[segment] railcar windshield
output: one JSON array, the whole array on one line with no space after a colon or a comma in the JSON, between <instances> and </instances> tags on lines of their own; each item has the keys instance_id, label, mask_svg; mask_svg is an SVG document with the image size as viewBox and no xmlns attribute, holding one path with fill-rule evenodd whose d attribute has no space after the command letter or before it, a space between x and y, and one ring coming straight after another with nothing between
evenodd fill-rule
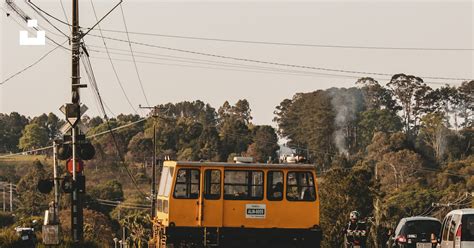
<instances>
[{"instance_id":1,"label":"railcar windshield","mask_svg":"<svg viewBox=\"0 0 474 248\"><path fill-rule=\"evenodd\" d=\"M159 184L158 195L159 196L169 197L170 193L174 169L175 168L166 166L164 167L163 167L161 176Z\"/></svg>"}]
</instances>

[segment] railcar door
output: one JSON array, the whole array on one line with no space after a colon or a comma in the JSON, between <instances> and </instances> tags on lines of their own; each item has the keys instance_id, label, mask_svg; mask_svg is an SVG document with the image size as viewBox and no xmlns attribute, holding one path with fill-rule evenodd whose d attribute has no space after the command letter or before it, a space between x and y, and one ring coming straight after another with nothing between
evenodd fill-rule
<instances>
[{"instance_id":1,"label":"railcar door","mask_svg":"<svg viewBox=\"0 0 474 248\"><path fill-rule=\"evenodd\" d=\"M222 227L223 219L223 198L222 191L223 173L220 168L212 167L204 167L201 172L202 172L202 186L201 211L201 226L206 227Z\"/></svg>"}]
</instances>

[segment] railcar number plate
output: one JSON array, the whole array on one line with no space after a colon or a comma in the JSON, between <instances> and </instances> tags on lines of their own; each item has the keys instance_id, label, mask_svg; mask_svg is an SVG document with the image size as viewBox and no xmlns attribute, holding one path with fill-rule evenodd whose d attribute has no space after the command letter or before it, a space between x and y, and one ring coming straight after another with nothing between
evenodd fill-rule
<instances>
[{"instance_id":1,"label":"railcar number plate","mask_svg":"<svg viewBox=\"0 0 474 248\"><path fill-rule=\"evenodd\" d=\"M432 248L432 244L430 243L417 243L416 248Z\"/></svg>"},{"instance_id":2,"label":"railcar number plate","mask_svg":"<svg viewBox=\"0 0 474 248\"><path fill-rule=\"evenodd\" d=\"M266 204L246 204L246 218L251 219L265 219L266 217Z\"/></svg>"}]
</instances>

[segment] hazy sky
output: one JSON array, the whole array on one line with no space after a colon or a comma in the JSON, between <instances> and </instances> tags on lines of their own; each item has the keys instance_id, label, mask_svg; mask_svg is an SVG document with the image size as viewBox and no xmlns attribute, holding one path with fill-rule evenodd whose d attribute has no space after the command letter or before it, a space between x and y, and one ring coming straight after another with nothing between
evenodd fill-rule
<instances>
[{"instance_id":1,"label":"hazy sky","mask_svg":"<svg viewBox=\"0 0 474 248\"><path fill-rule=\"evenodd\" d=\"M295 43L360 46L446 48L474 48L473 16L474 10L472 1L303 1L128 1L123 4L128 31L226 39ZM298 75L280 70L299 70L311 73L320 73L321 71L285 67L222 59L132 44L136 57L145 92L151 104L198 100L207 102L217 109L226 99L232 103L245 97L250 102L255 124L272 124L274 108L285 98L291 98L296 92L306 92L333 87L354 87L355 78L327 76L312 74ZM269 45L194 40L130 34L130 40L161 46L199 52L289 64L348 70L394 74L402 72L422 76L464 78L474 78L473 61L474 51L420 51L352 49ZM16 111L32 117L45 112L54 112L59 115L58 107L70 100L70 52L58 48L41 62L0 87L0 112ZM19 30L24 30L14 20L20 21L2 0L0 11L0 79L4 79L27 66L52 49L52 45L29 47L19 45ZM92 64L103 99L114 113L134 113L121 90L106 54L90 51ZM112 55L120 80L134 108L140 104L146 105L130 55ZM59 42L66 40L22 1L16 0L17 4L29 15L36 18L49 37ZM80 26L90 27L95 21L90 1L80 0ZM118 8L100 25L104 29L125 30L121 13ZM59 0L44 1L34 0L39 6L61 19L65 19ZM82 102L89 106L89 115L98 115L98 110L89 88L82 91ZM93 1L100 17L114 5L115 1ZM108 48L125 50L110 50L116 53L127 53L128 43L106 40ZM229 67L212 64L208 61L189 62L188 58L242 64ZM103 46L101 38L86 36L86 45ZM126 33L103 32L107 36L127 40ZM69 19L71 10L71 0L62 0ZM51 21L65 32L69 32L68 27L58 22ZM443 81L426 79L426 81L460 84L457 80ZM262 71L254 66L271 67L273 71ZM386 76L381 76L380 83L386 83ZM12 16L7 17L4 10L8 10ZM82 72L84 84L87 76ZM178 59L169 56L186 57Z\"/></svg>"}]
</instances>

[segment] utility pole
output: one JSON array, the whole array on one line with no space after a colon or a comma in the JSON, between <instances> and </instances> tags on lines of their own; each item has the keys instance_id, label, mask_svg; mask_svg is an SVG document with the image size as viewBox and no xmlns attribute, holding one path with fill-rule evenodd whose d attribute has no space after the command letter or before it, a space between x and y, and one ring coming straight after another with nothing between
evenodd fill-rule
<instances>
[{"instance_id":1,"label":"utility pole","mask_svg":"<svg viewBox=\"0 0 474 248\"><path fill-rule=\"evenodd\" d=\"M152 164L152 176L151 195L151 215L152 221L156 216L156 197L157 199L156 190L156 123L154 120L153 127L153 150L152 155L153 159ZM157 117L157 111L158 107L156 106L153 107L149 106L143 107L139 104L139 108L144 109L153 109L153 117Z\"/></svg>"},{"instance_id":2,"label":"utility pole","mask_svg":"<svg viewBox=\"0 0 474 248\"><path fill-rule=\"evenodd\" d=\"M3 212L6 212L6 188L4 184L3 187Z\"/></svg>"},{"instance_id":3,"label":"utility pole","mask_svg":"<svg viewBox=\"0 0 474 248\"><path fill-rule=\"evenodd\" d=\"M59 223L58 213L59 211L59 201L60 203L59 194L59 190L60 184L58 175L57 160L57 144L55 140L53 140L53 169L54 189L54 206L53 219L54 223Z\"/></svg>"},{"instance_id":4,"label":"utility pole","mask_svg":"<svg viewBox=\"0 0 474 248\"><path fill-rule=\"evenodd\" d=\"M13 212L13 203L12 205L13 199L13 185L14 184L10 183L10 212Z\"/></svg>"}]
</instances>

